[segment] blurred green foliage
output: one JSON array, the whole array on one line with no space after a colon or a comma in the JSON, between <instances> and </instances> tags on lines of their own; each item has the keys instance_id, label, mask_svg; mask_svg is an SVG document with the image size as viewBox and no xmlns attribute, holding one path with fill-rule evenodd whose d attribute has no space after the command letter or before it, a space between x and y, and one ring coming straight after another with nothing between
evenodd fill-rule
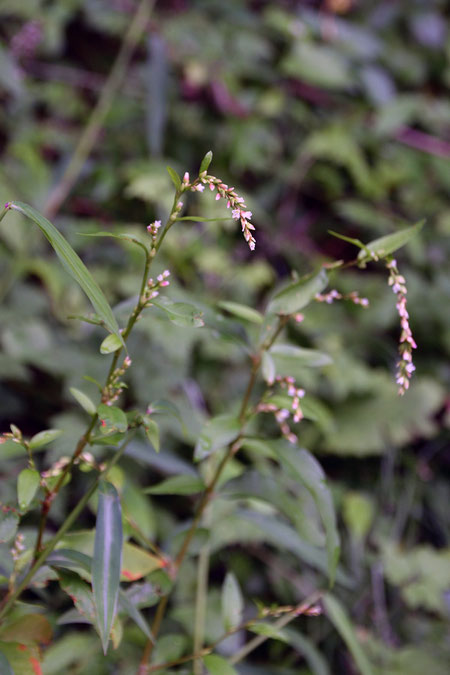
<instances>
[{"instance_id":1,"label":"blurred green foliage","mask_svg":"<svg viewBox=\"0 0 450 675\"><path fill-rule=\"evenodd\" d=\"M447 7L443 0L265 2L200 0L157 3L150 24L80 179L54 220L106 292L120 323L140 285L142 253L132 242L79 236L102 230L140 235L150 221L166 216L174 192L165 165L195 173L206 150L214 150L214 173L243 193L257 227L257 250L250 255L233 222L180 222L169 234L155 271L172 270L171 299L202 309L205 328L179 327L163 309L144 315L129 343L130 354L137 367L130 370L125 402L143 410L151 402L168 398L180 413L158 417L162 445L158 455L143 437L133 442L113 480L125 504L125 537L154 538L170 553L192 510L192 497L141 493L175 474L198 480L192 468L193 447L207 418L236 411L246 383L246 332L252 335L252 325L217 307L229 300L263 310L275 283L294 270L300 277L329 260L354 258L356 249L326 232L330 229L366 242L426 218L422 234L398 254L399 266L406 279L417 370L409 393L398 399L392 376L397 355L398 323L394 297L379 266L335 276L341 294L356 290L371 301L369 310L343 303L309 305L303 322L288 329L292 344L329 353L334 362L320 369L291 364L312 408L299 429L300 443L318 455L332 486L343 543L336 590L374 674L448 673L449 649L445 629L450 613L448 439L450 320L449 306L450 164L450 37ZM2 1L0 9L0 200L20 199L44 211L52 187L58 182L105 81L135 7L133 0ZM67 317L89 314L88 304L36 231L15 212L0 227L0 358L1 432L13 421L29 436L51 427L66 431L35 459L41 471L72 451L85 426L85 415L69 391L74 387L95 398L97 385L82 379L84 374L103 382L110 361L97 353L103 334L97 327ZM225 491L213 504L210 515L211 587L207 610L207 640L215 640L223 631L219 591L227 569L244 590L248 610L252 597L290 606L324 583L323 531L311 495L273 467L270 456L250 445L227 469ZM52 584L37 591L50 610L54 641L45 651L43 673L135 673L146 637L128 622L105 658L96 635L77 628L70 600ZM352 656L326 618L300 618L287 641L268 641L237 671L243 675L357 673ZM156 657L162 662L190 652L196 559L189 557L179 581ZM16 500L16 481L26 458L1 453L1 503ZM83 474L78 473L54 506L50 523L56 528L86 489ZM189 199L188 214L222 218L224 209L206 191ZM1 542L11 542L18 525L10 512L0 523ZM156 603L146 586L164 583L150 574L142 588L142 610ZM1 543L1 576L11 570L10 543ZM243 637L240 633L223 646L225 656L241 648ZM13 662L33 657L35 647L12 657L4 643L0 647ZM30 514L23 534L31 540L37 523ZM88 512L78 525L91 528L92 518ZM197 554L203 543L201 531L191 553Z\"/></svg>"}]
</instances>

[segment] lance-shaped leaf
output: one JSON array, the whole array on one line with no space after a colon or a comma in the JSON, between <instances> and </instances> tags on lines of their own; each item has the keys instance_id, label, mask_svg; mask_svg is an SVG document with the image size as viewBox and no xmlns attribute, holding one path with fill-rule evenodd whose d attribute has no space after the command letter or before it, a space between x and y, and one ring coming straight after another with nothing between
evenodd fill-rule
<instances>
[{"instance_id":1,"label":"lance-shaped leaf","mask_svg":"<svg viewBox=\"0 0 450 675\"><path fill-rule=\"evenodd\" d=\"M85 393L75 387L71 387L70 392L84 410L90 415L95 415L97 411L96 405L94 403Z\"/></svg>"},{"instance_id":2,"label":"lance-shaped leaf","mask_svg":"<svg viewBox=\"0 0 450 675\"><path fill-rule=\"evenodd\" d=\"M18 501L20 509L24 510L29 506L35 495L40 485L40 474L35 470L27 468L22 470L18 476L17 489Z\"/></svg>"},{"instance_id":3,"label":"lance-shaped leaf","mask_svg":"<svg viewBox=\"0 0 450 675\"><path fill-rule=\"evenodd\" d=\"M211 163L213 157L213 153L210 149L205 155L202 160L199 171L199 175L208 170L209 166Z\"/></svg>"},{"instance_id":4,"label":"lance-shaped leaf","mask_svg":"<svg viewBox=\"0 0 450 675\"><path fill-rule=\"evenodd\" d=\"M145 489L143 494L170 495L189 495L198 493L204 490L206 486L200 477L188 475L178 475L166 479L157 485Z\"/></svg>"},{"instance_id":5,"label":"lance-shaped leaf","mask_svg":"<svg viewBox=\"0 0 450 675\"><path fill-rule=\"evenodd\" d=\"M344 640L354 659L358 670L361 675L374 675L374 671L371 666L359 642L354 628L344 608L334 595L328 593L324 596L323 601L326 614Z\"/></svg>"},{"instance_id":6,"label":"lance-shaped leaf","mask_svg":"<svg viewBox=\"0 0 450 675\"><path fill-rule=\"evenodd\" d=\"M101 344L100 349L101 354L109 354L116 351L122 347L122 341L118 336L114 334L110 334L103 340Z\"/></svg>"},{"instance_id":7,"label":"lance-shaped leaf","mask_svg":"<svg viewBox=\"0 0 450 675\"><path fill-rule=\"evenodd\" d=\"M373 258L382 258L391 254L402 247L420 232L425 222L423 219L415 225L410 227L404 228L392 234L381 237L365 245L364 249L358 254L358 260L362 263L368 262Z\"/></svg>"},{"instance_id":8,"label":"lance-shaped leaf","mask_svg":"<svg viewBox=\"0 0 450 675\"><path fill-rule=\"evenodd\" d=\"M99 286L77 254L55 226L36 210L23 202L16 201L11 203L10 207L20 212L29 218L37 225L48 240L58 256L63 266L79 285L88 297L97 313L104 322L105 326L120 339L123 344L118 325L111 308Z\"/></svg>"},{"instance_id":9,"label":"lance-shaped leaf","mask_svg":"<svg viewBox=\"0 0 450 675\"><path fill-rule=\"evenodd\" d=\"M267 311L268 314L284 314L286 315L296 313L306 306L319 293L325 288L328 282L327 275L324 269L321 269L318 274L305 280L301 280L294 283L290 284L275 295L269 304Z\"/></svg>"},{"instance_id":10,"label":"lance-shaped leaf","mask_svg":"<svg viewBox=\"0 0 450 675\"><path fill-rule=\"evenodd\" d=\"M234 574L230 572L226 575L222 588L221 604L222 610L222 615L224 626L226 631L236 628L242 621L242 616L244 605L241 590L238 582Z\"/></svg>"},{"instance_id":11,"label":"lance-shaped leaf","mask_svg":"<svg viewBox=\"0 0 450 675\"><path fill-rule=\"evenodd\" d=\"M176 189L179 190L181 186L181 180L179 176L176 171L169 166L166 166L167 170L172 181Z\"/></svg>"},{"instance_id":12,"label":"lance-shaped leaf","mask_svg":"<svg viewBox=\"0 0 450 675\"><path fill-rule=\"evenodd\" d=\"M99 484L99 497L92 568L92 579L94 598L100 634L104 653L106 654L110 633L117 611L117 603L119 591L123 538L120 500L116 490L113 485L102 480Z\"/></svg>"},{"instance_id":13,"label":"lance-shaped leaf","mask_svg":"<svg viewBox=\"0 0 450 675\"><path fill-rule=\"evenodd\" d=\"M336 523L336 518L331 493L325 481L325 476L321 466L313 456L306 449L299 450L285 441L270 443L281 464L288 474L303 484L310 493L313 498L325 529L328 564L328 573L331 586L334 582L340 550L340 541Z\"/></svg>"},{"instance_id":14,"label":"lance-shaped leaf","mask_svg":"<svg viewBox=\"0 0 450 675\"><path fill-rule=\"evenodd\" d=\"M263 318L262 314L253 308L239 303L228 301L220 301L218 304L219 307L224 310L236 317L252 323L261 324L263 323Z\"/></svg>"},{"instance_id":15,"label":"lance-shaped leaf","mask_svg":"<svg viewBox=\"0 0 450 675\"><path fill-rule=\"evenodd\" d=\"M34 450L45 446L63 434L63 430L53 429L50 429L39 432L32 437L29 443L30 450Z\"/></svg>"}]
</instances>

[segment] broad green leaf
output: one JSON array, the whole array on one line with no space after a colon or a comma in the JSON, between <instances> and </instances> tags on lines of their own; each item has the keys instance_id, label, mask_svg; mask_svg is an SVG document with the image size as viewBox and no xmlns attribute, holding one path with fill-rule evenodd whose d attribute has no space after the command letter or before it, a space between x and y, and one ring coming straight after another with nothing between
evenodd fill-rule
<instances>
[{"instance_id":1,"label":"broad green leaf","mask_svg":"<svg viewBox=\"0 0 450 675\"><path fill-rule=\"evenodd\" d=\"M203 661L210 675L238 675L237 671L222 657L215 654L211 654L203 657Z\"/></svg>"},{"instance_id":2,"label":"broad green leaf","mask_svg":"<svg viewBox=\"0 0 450 675\"><path fill-rule=\"evenodd\" d=\"M274 361L275 365L276 373L283 376L291 375L298 380L299 372L306 367L321 367L326 366L332 363L332 359L329 355L317 350L298 347L293 345L281 344L276 344L269 350L269 354Z\"/></svg>"},{"instance_id":3,"label":"broad green leaf","mask_svg":"<svg viewBox=\"0 0 450 675\"><path fill-rule=\"evenodd\" d=\"M207 171L211 163L213 157L213 153L210 149L205 155L202 160L199 171L200 176L203 172Z\"/></svg>"},{"instance_id":4,"label":"broad green leaf","mask_svg":"<svg viewBox=\"0 0 450 675\"><path fill-rule=\"evenodd\" d=\"M19 518L18 514L14 511L4 511L0 508L0 543L7 543L15 537L19 523Z\"/></svg>"},{"instance_id":5,"label":"broad green leaf","mask_svg":"<svg viewBox=\"0 0 450 675\"><path fill-rule=\"evenodd\" d=\"M202 460L218 450L224 447L237 438L240 430L240 424L239 419L231 415L225 414L211 418L204 426L196 445L194 455L194 460L198 461Z\"/></svg>"},{"instance_id":6,"label":"broad green leaf","mask_svg":"<svg viewBox=\"0 0 450 675\"><path fill-rule=\"evenodd\" d=\"M100 346L100 354L109 354L116 351L121 348L123 344L123 340L122 340L115 334L110 334L103 340Z\"/></svg>"},{"instance_id":7,"label":"broad green leaf","mask_svg":"<svg viewBox=\"0 0 450 675\"><path fill-rule=\"evenodd\" d=\"M307 305L314 299L315 295L319 293L326 287L328 282L327 275L323 268L317 274L305 280L301 280L289 285L276 294L272 299L267 309L267 314L282 314L286 315L293 314L299 311Z\"/></svg>"},{"instance_id":8,"label":"broad green leaf","mask_svg":"<svg viewBox=\"0 0 450 675\"><path fill-rule=\"evenodd\" d=\"M202 312L192 305L187 303L177 303L168 302L166 298L165 302L160 301L158 302L152 301L152 304L165 312L170 320L177 326L186 327L195 327L195 328L204 326L204 322L202 318Z\"/></svg>"},{"instance_id":9,"label":"broad green leaf","mask_svg":"<svg viewBox=\"0 0 450 675\"><path fill-rule=\"evenodd\" d=\"M222 608L222 615L225 631L235 628L241 624L244 606L244 602L239 584L235 576L232 572L227 572L222 588L221 604Z\"/></svg>"},{"instance_id":10,"label":"broad green leaf","mask_svg":"<svg viewBox=\"0 0 450 675\"><path fill-rule=\"evenodd\" d=\"M167 170L172 181L177 191L181 186L181 180L179 176L175 170L168 166L167 165Z\"/></svg>"},{"instance_id":11,"label":"broad green leaf","mask_svg":"<svg viewBox=\"0 0 450 675\"><path fill-rule=\"evenodd\" d=\"M20 509L23 510L27 508L33 499L40 485L40 474L36 470L28 469L23 469L18 476L17 489L18 501Z\"/></svg>"},{"instance_id":12,"label":"broad green leaf","mask_svg":"<svg viewBox=\"0 0 450 675\"><path fill-rule=\"evenodd\" d=\"M253 308L239 303L228 301L221 301L217 304L220 308L241 319L248 321L252 323L261 324L263 323L263 315L259 312Z\"/></svg>"},{"instance_id":13,"label":"broad green leaf","mask_svg":"<svg viewBox=\"0 0 450 675\"><path fill-rule=\"evenodd\" d=\"M331 585L333 585L340 551L340 540L336 522L336 518L331 493L325 481L325 477L322 468L315 458L306 450L301 450L284 441L270 443L281 464L288 474L304 485L313 498L325 529L328 561L328 573Z\"/></svg>"},{"instance_id":14,"label":"broad green leaf","mask_svg":"<svg viewBox=\"0 0 450 675\"><path fill-rule=\"evenodd\" d=\"M128 427L128 422L125 413L119 408L115 406L109 406L105 404L100 404L97 409L97 411L101 425L100 429L103 434L108 434L114 432L125 433Z\"/></svg>"},{"instance_id":15,"label":"broad green leaf","mask_svg":"<svg viewBox=\"0 0 450 675\"><path fill-rule=\"evenodd\" d=\"M374 671L371 666L359 642L354 628L343 606L334 595L328 593L324 595L323 600L326 614L344 640L354 659L357 667L361 675L374 675Z\"/></svg>"},{"instance_id":16,"label":"broad green leaf","mask_svg":"<svg viewBox=\"0 0 450 675\"><path fill-rule=\"evenodd\" d=\"M71 387L70 392L83 409L90 415L95 415L97 411L97 407L90 398L83 392L77 388Z\"/></svg>"},{"instance_id":17,"label":"broad green leaf","mask_svg":"<svg viewBox=\"0 0 450 675\"><path fill-rule=\"evenodd\" d=\"M160 449L160 441L159 428L157 424L154 420L150 419L149 416L145 416L144 421L144 426L146 435L151 444L158 453Z\"/></svg>"},{"instance_id":18,"label":"broad green leaf","mask_svg":"<svg viewBox=\"0 0 450 675\"><path fill-rule=\"evenodd\" d=\"M38 433L32 437L29 443L30 450L33 450L45 446L50 443L63 434L63 430L53 429L49 429Z\"/></svg>"},{"instance_id":19,"label":"broad green leaf","mask_svg":"<svg viewBox=\"0 0 450 675\"><path fill-rule=\"evenodd\" d=\"M205 484L199 477L187 475L177 475L169 478L154 486L145 489L144 494L180 495L189 495L201 492L205 489Z\"/></svg>"},{"instance_id":20,"label":"broad green leaf","mask_svg":"<svg viewBox=\"0 0 450 675\"><path fill-rule=\"evenodd\" d=\"M420 232L425 222L424 219L415 225L410 227L404 228L390 235L387 235L372 241L365 245L365 249L368 249L369 253L362 249L358 255L358 260L362 263L368 262L372 259L370 253L375 258L383 258L391 254L402 247Z\"/></svg>"},{"instance_id":21,"label":"broad green leaf","mask_svg":"<svg viewBox=\"0 0 450 675\"><path fill-rule=\"evenodd\" d=\"M15 674L5 654L1 651L0 652L0 672L4 675L15 675Z\"/></svg>"},{"instance_id":22,"label":"broad green leaf","mask_svg":"<svg viewBox=\"0 0 450 675\"><path fill-rule=\"evenodd\" d=\"M254 633L265 636L271 639L275 639L289 644L289 641L283 630L267 622L259 622L249 626L249 630Z\"/></svg>"},{"instance_id":23,"label":"broad green leaf","mask_svg":"<svg viewBox=\"0 0 450 675\"><path fill-rule=\"evenodd\" d=\"M25 215L33 221L40 229L49 241L59 258L61 262L70 275L74 278L86 294L91 302L97 314L103 319L105 326L123 342L119 332L119 328L111 308L99 286L77 254L53 224L32 207L24 203L16 201L11 203L11 207Z\"/></svg>"},{"instance_id":24,"label":"broad green leaf","mask_svg":"<svg viewBox=\"0 0 450 675\"><path fill-rule=\"evenodd\" d=\"M98 492L99 496L92 567L92 580L94 599L103 651L106 655L111 630L117 611L117 604L120 580L123 542L121 509L119 496L113 485L105 481L100 481Z\"/></svg>"},{"instance_id":25,"label":"broad green leaf","mask_svg":"<svg viewBox=\"0 0 450 675\"><path fill-rule=\"evenodd\" d=\"M261 366L261 371L265 381L270 385L274 383L276 375L276 368L274 360L270 354L265 350L262 355Z\"/></svg>"}]
</instances>

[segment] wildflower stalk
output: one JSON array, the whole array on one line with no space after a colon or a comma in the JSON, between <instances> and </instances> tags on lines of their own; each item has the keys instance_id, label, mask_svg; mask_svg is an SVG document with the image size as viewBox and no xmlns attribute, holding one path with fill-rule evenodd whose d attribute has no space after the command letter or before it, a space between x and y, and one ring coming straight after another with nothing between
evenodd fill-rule
<instances>
[{"instance_id":1,"label":"wildflower stalk","mask_svg":"<svg viewBox=\"0 0 450 675\"><path fill-rule=\"evenodd\" d=\"M180 212L182 205L179 199L183 190L178 188L175 195L173 206L163 230L158 240L146 254L143 275L138 300L122 333L124 344L129 336L137 320L148 303L146 292L151 265L164 238ZM39 529L33 557L34 563L38 560L47 521L51 505L63 485L66 478L72 470L75 463L90 440L91 435L97 424L99 417L97 412L92 418L90 423L78 442L70 461L64 468L56 484L46 496L42 503ZM103 391L108 392L114 379L119 359L124 347L119 347L114 353Z\"/></svg>"},{"instance_id":2,"label":"wildflower stalk","mask_svg":"<svg viewBox=\"0 0 450 675\"><path fill-rule=\"evenodd\" d=\"M213 494L219 480L228 462L239 451L250 400L260 367L263 353L271 347L289 320L289 316L279 316L277 326L272 334L261 346L257 354L252 357L252 366L249 378L242 402L239 414L240 430L237 436L228 446L210 482L203 493L191 525L186 534L180 549L175 559L173 567L173 574L176 578L195 534L198 528L205 510ZM169 595L165 595L158 604L151 630L154 639L156 640L168 603ZM137 675L146 675L149 671L149 663L153 650L155 642L147 641Z\"/></svg>"}]
</instances>

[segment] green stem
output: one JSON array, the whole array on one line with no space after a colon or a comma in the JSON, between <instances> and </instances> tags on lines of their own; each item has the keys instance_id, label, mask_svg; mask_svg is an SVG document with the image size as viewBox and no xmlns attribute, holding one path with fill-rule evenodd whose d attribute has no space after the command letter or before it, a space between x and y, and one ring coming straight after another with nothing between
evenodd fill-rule
<instances>
[{"instance_id":1,"label":"green stem","mask_svg":"<svg viewBox=\"0 0 450 675\"><path fill-rule=\"evenodd\" d=\"M53 189L48 198L44 211L47 218L52 219L56 214L77 180L84 165L97 139L104 122L124 78L134 51L140 39L148 27L148 23L155 0L142 0L139 5L127 31L117 57L101 92L99 99L81 136L72 157L59 182Z\"/></svg>"},{"instance_id":2,"label":"green stem","mask_svg":"<svg viewBox=\"0 0 450 675\"><path fill-rule=\"evenodd\" d=\"M197 583L195 609L194 638L194 642L193 647L194 653L200 653L204 642L204 637L207 602L210 553L210 546L208 541L201 548L198 561L197 570ZM203 671L203 667L201 659L195 659L193 665L194 675L202 675ZM204 516L206 520L208 510L206 510Z\"/></svg>"}]
</instances>

